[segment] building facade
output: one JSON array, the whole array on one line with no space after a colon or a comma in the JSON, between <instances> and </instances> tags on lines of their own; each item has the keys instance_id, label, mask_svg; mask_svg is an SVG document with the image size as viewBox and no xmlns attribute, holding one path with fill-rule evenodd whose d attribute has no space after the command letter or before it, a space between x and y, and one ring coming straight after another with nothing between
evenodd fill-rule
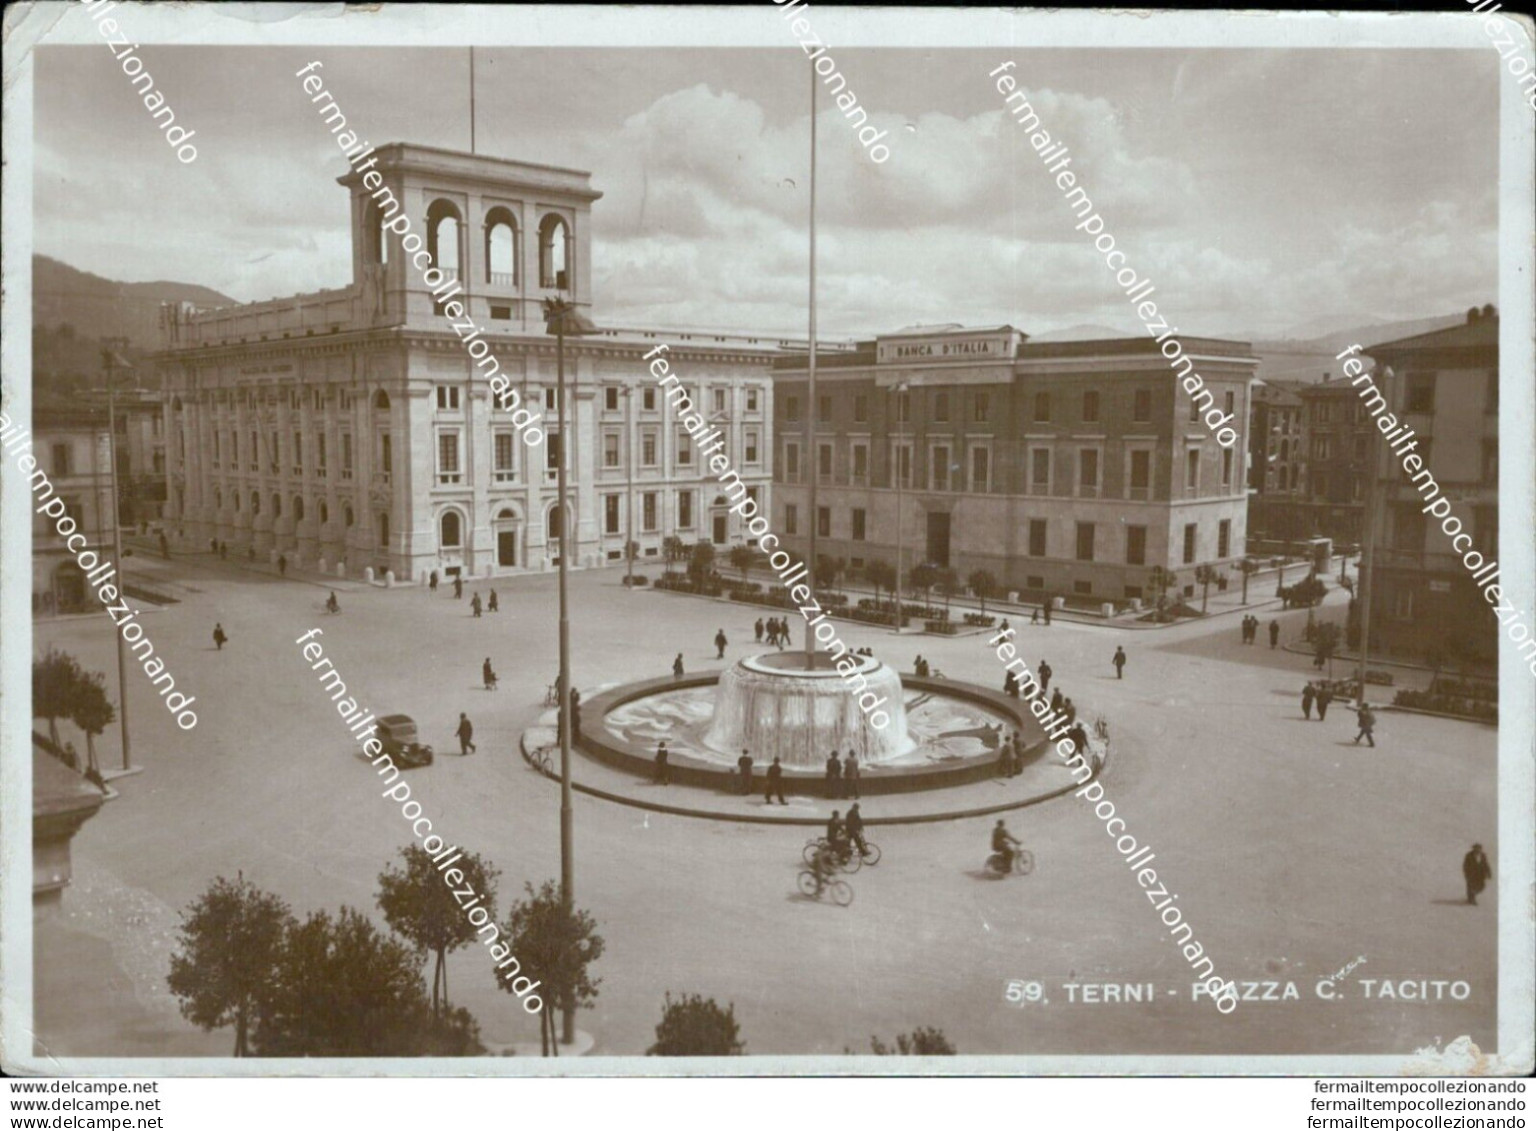
<instances>
[{"instance_id":1,"label":"building facade","mask_svg":"<svg viewBox=\"0 0 1536 1131\"><path fill-rule=\"evenodd\" d=\"M219 309L166 308L160 370L164 378L168 521L194 544L225 539L233 549L354 575L366 569L420 582L430 574L485 576L546 569L557 563L561 515L570 516L574 566L623 561L626 541L637 541L640 557L656 557L667 536L724 543L741 536L741 518L729 514L649 367L659 347L726 441L725 451L753 492L767 496L772 473L770 360L790 344L774 338L611 328L565 341L568 422L561 426L556 401L556 341L545 330L542 302L556 297L592 313L590 208L598 198L588 173L395 143L338 180L352 200L352 283L345 288ZM505 375L526 411L493 395L490 381ZM557 504L557 460L564 454L569 479L564 509ZM475 359L473 322L496 367ZM421 277L432 268L447 281L434 292Z\"/></svg>"},{"instance_id":2,"label":"building facade","mask_svg":"<svg viewBox=\"0 0 1536 1131\"><path fill-rule=\"evenodd\" d=\"M111 505L114 490L107 411L76 405L41 402L34 405L30 454L35 458L76 527L99 552L110 556L112 542ZM32 508L32 601L34 614L83 612L98 606L72 553L56 530L56 520Z\"/></svg>"},{"instance_id":3,"label":"building facade","mask_svg":"<svg viewBox=\"0 0 1536 1131\"><path fill-rule=\"evenodd\" d=\"M1192 592L1197 565L1230 563L1244 555L1246 496L1245 433L1250 414L1249 387L1256 361L1246 343L1183 339L1219 410L1232 415L1239 439L1231 450L1219 443L1152 338L1035 344L1011 325L977 331L942 325L877 337L844 354L817 358L817 404L808 403L805 356L783 358L774 364L776 457L774 516L782 541L804 554L810 522L817 526L817 554L844 558L855 571L878 559L909 568L925 562L959 573L988 570L1004 592L1051 593L1108 601L1150 597L1149 574L1156 565L1177 574L1177 589ZM817 514L809 514L808 476L817 475Z\"/></svg>"},{"instance_id":4,"label":"building facade","mask_svg":"<svg viewBox=\"0 0 1536 1131\"><path fill-rule=\"evenodd\" d=\"M1290 504L1295 513L1292 538L1330 537L1336 545L1358 545L1363 538L1364 502L1370 473L1370 446L1374 419L1358 398L1358 389L1347 379L1326 374L1323 381L1297 390L1303 405L1303 492Z\"/></svg>"},{"instance_id":5,"label":"building facade","mask_svg":"<svg viewBox=\"0 0 1536 1131\"><path fill-rule=\"evenodd\" d=\"M1449 658L1468 657L1488 661L1497 657L1497 620L1461 555L1470 548L1492 563L1498 556L1499 318L1492 306L1471 310L1464 325L1367 347L1364 353L1376 361L1375 381L1396 420L1414 431L1418 454L1471 541L1454 548L1437 518L1425 514L1424 498L1403 467L1399 456L1380 443L1375 496L1376 519L1371 574L1371 650L1422 657L1437 648Z\"/></svg>"}]
</instances>

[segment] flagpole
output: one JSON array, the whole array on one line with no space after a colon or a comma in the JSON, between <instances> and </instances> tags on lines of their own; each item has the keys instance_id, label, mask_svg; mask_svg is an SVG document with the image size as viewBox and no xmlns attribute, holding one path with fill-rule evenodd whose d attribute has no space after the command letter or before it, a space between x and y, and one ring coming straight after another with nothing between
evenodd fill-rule
<instances>
[{"instance_id":1,"label":"flagpole","mask_svg":"<svg viewBox=\"0 0 1536 1131\"><path fill-rule=\"evenodd\" d=\"M810 587L814 593L817 570L816 548L819 459L815 444L817 407L816 372L817 342L816 289L816 73L813 65L809 71L811 82L810 114L809 247L809 330L806 461L810 481L808 515L809 550L808 561ZM805 628L805 666L807 671L814 670L815 660L814 634L807 624Z\"/></svg>"},{"instance_id":2,"label":"flagpole","mask_svg":"<svg viewBox=\"0 0 1536 1131\"><path fill-rule=\"evenodd\" d=\"M474 67L474 49L472 45L469 49L469 75L470 129L470 148L471 154L475 154L475 90Z\"/></svg>"}]
</instances>

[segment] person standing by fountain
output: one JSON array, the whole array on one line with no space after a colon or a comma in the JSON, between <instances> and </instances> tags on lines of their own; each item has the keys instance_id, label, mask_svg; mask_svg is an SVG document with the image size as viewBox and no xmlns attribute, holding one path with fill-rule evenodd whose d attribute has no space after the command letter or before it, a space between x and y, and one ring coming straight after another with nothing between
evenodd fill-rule
<instances>
[{"instance_id":1,"label":"person standing by fountain","mask_svg":"<svg viewBox=\"0 0 1536 1131\"><path fill-rule=\"evenodd\" d=\"M841 764L837 753L834 748L827 761L826 766L826 776L827 796L831 799L839 799L842 791Z\"/></svg>"},{"instance_id":2,"label":"person standing by fountain","mask_svg":"<svg viewBox=\"0 0 1536 1131\"><path fill-rule=\"evenodd\" d=\"M851 748L844 759L843 778L845 793L849 793L857 801L860 795L858 787L859 775L859 764L855 752ZM856 808L856 804L850 812L850 821Z\"/></svg>"},{"instance_id":3,"label":"person standing by fountain","mask_svg":"<svg viewBox=\"0 0 1536 1131\"><path fill-rule=\"evenodd\" d=\"M664 785L670 785L670 774L668 762L668 753L665 738L659 742L654 761L655 770L653 780L655 784Z\"/></svg>"},{"instance_id":4,"label":"person standing by fountain","mask_svg":"<svg viewBox=\"0 0 1536 1131\"><path fill-rule=\"evenodd\" d=\"M738 762L742 782L741 791L743 796L749 796L752 791L752 775L753 761L747 749L744 748Z\"/></svg>"},{"instance_id":5,"label":"person standing by fountain","mask_svg":"<svg viewBox=\"0 0 1536 1131\"><path fill-rule=\"evenodd\" d=\"M787 806L787 802L783 796L782 783L782 769L779 757L775 756L766 774L765 804L771 804L773 796L777 796L779 803Z\"/></svg>"},{"instance_id":6,"label":"person standing by fountain","mask_svg":"<svg viewBox=\"0 0 1536 1131\"><path fill-rule=\"evenodd\" d=\"M718 629L714 638L714 642L717 648L717 659L723 659L728 641L725 635L722 627Z\"/></svg>"},{"instance_id":7,"label":"person standing by fountain","mask_svg":"<svg viewBox=\"0 0 1536 1131\"><path fill-rule=\"evenodd\" d=\"M759 617L756 621L754 626L755 640L756 643L763 643L764 631L765 627L763 618Z\"/></svg>"}]
</instances>

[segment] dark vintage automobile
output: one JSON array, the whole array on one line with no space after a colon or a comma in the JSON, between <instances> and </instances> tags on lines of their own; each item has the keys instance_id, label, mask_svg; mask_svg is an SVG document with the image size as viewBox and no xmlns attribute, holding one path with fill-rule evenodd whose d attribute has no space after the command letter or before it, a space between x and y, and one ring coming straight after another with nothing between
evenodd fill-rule
<instances>
[{"instance_id":1,"label":"dark vintage automobile","mask_svg":"<svg viewBox=\"0 0 1536 1131\"><path fill-rule=\"evenodd\" d=\"M383 716L377 720L377 734L384 751L398 767L405 769L431 765L434 757L431 747L417 742L417 726L411 717L401 714Z\"/></svg>"}]
</instances>

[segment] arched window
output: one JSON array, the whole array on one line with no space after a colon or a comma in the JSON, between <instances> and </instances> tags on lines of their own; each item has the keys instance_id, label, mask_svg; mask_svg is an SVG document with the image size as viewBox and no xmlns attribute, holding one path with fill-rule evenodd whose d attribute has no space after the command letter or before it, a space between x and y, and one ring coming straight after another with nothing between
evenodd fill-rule
<instances>
[{"instance_id":1,"label":"arched window","mask_svg":"<svg viewBox=\"0 0 1536 1131\"><path fill-rule=\"evenodd\" d=\"M351 528L355 522L355 518L352 506L348 505L344 507L344 523L347 528Z\"/></svg>"},{"instance_id":2,"label":"arched window","mask_svg":"<svg viewBox=\"0 0 1536 1131\"><path fill-rule=\"evenodd\" d=\"M304 517L304 506L302 497L296 495L293 500L293 513L295 522L301 522Z\"/></svg>"},{"instance_id":3,"label":"arched window","mask_svg":"<svg viewBox=\"0 0 1536 1131\"><path fill-rule=\"evenodd\" d=\"M328 523L328 505L323 499L318 505L319 522L322 526Z\"/></svg>"},{"instance_id":4,"label":"arched window","mask_svg":"<svg viewBox=\"0 0 1536 1131\"><path fill-rule=\"evenodd\" d=\"M541 222L539 231L540 249L540 282L542 287L565 290L570 288L570 274L567 259L568 228L563 218L555 214L547 214Z\"/></svg>"},{"instance_id":5,"label":"arched window","mask_svg":"<svg viewBox=\"0 0 1536 1131\"><path fill-rule=\"evenodd\" d=\"M387 548L389 544L390 527L389 514L385 512L379 514L378 518L379 538L379 546Z\"/></svg>"},{"instance_id":6,"label":"arched window","mask_svg":"<svg viewBox=\"0 0 1536 1131\"><path fill-rule=\"evenodd\" d=\"M254 516L260 514L260 501L259 494L253 490L250 497L251 507L251 512Z\"/></svg>"},{"instance_id":7,"label":"arched window","mask_svg":"<svg viewBox=\"0 0 1536 1131\"><path fill-rule=\"evenodd\" d=\"M510 508L504 508L498 513L497 518L501 520L515 520L516 516L515 512Z\"/></svg>"},{"instance_id":8,"label":"arched window","mask_svg":"<svg viewBox=\"0 0 1536 1131\"><path fill-rule=\"evenodd\" d=\"M373 401L373 407L377 410L388 410L390 407L390 400L385 391L381 389L376 392Z\"/></svg>"},{"instance_id":9,"label":"arched window","mask_svg":"<svg viewBox=\"0 0 1536 1131\"><path fill-rule=\"evenodd\" d=\"M440 522L440 549L457 549L462 545L461 530L461 521L458 512L450 510L443 513Z\"/></svg>"},{"instance_id":10,"label":"arched window","mask_svg":"<svg viewBox=\"0 0 1536 1131\"><path fill-rule=\"evenodd\" d=\"M517 232L515 219L508 209L499 207L490 211L486 217L484 238L485 242L486 282L497 286L514 287L518 284Z\"/></svg>"},{"instance_id":11,"label":"arched window","mask_svg":"<svg viewBox=\"0 0 1536 1131\"><path fill-rule=\"evenodd\" d=\"M1288 469L1282 465L1278 472L1278 490L1283 491L1288 490Z\"/></svg>"},{"instance_id":12,"label":"arched window","mask_svg":"<svg viewBox=\"0 0 1536 1131\"><path fill-rule=\"evenodd\" d=\"M433 264L448 278L459 278L461 220L458 210L451 202L439 198L429 206L427 214L427 248Z\"/></svg>"},{"instance_id":13,"label":"arched window","mask_svg":"<svg viewBox=\"0 0 1536 1131\"><path fill-rule=\"evenodd\" d=\"M548 512L547 525L547 539L552 542L557 541L561 536L561 529L565 513L567 508L559 506L552 506Z\"/></svg>"}]
</instances>

